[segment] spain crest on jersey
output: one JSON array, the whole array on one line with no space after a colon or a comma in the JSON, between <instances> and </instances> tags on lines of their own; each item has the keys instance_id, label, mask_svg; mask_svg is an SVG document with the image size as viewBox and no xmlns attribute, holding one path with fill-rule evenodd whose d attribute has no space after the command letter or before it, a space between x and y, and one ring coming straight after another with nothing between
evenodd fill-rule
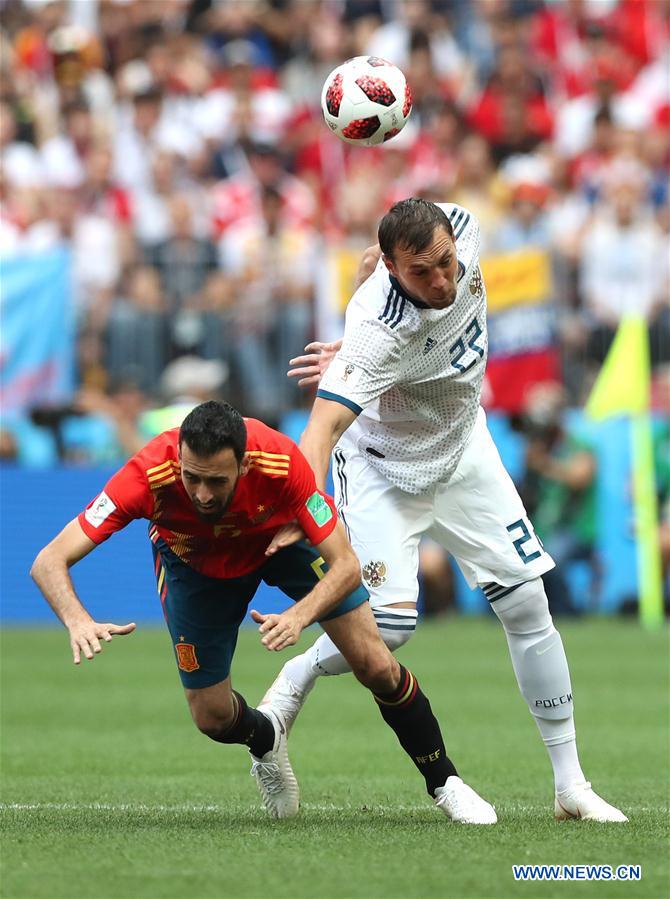
<instances>
[{"instance_id":1,"label":"spain crest on jersey","mask_svg":"<svg viewBox=\"0 0 670 899\"><path fill-rule=\"evenodd\" d=\"M200 668L196 655L194 644L180 642L175 645L179 669L188 673L196 670Z\"/></svg>"}]
</instances>

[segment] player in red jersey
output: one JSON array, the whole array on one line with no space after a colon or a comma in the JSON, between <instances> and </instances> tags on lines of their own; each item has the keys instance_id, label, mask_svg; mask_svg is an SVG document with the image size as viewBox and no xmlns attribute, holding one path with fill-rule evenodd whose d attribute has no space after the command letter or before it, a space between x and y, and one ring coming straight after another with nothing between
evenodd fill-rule
<instances>
[{"instance_id":1,"label":"player in red jersey","mask_svg":"<svg viewBox=\"0 0 670 899\"><path fill-rule=\"evenodd\" d=\"M231 685L230 669L239 627L261 581L278 586L296 603L282 614L252 614L267 650L279 650L295 643L303 628L318 620L350 664L357 678L372 691L383 716L425 778L430 793L457 772L445 752L439 726L413 675L399 664L382 641L360 581L360 567L337 516L332 499L317 489L313 472L293 441L255 420L245 420L227 403L207 402L193 409L179 429L168 430L150 442L112 477L97 498L38 554L30 572L57 616L68 629L75 665L101 651L101 643L132 632L136 624L100 623L92 619L76 595L68 569L132 519L148 518L159 592L186 695L196 727L217 742L247 744L253 758L252 768L267 810L276 817L290 817L298 812L298 786L287 755L285 723L280 712L252 708ZM278 549L269 546L280 528L296 520L309 541Z\"/></svg>"}]
</instances>

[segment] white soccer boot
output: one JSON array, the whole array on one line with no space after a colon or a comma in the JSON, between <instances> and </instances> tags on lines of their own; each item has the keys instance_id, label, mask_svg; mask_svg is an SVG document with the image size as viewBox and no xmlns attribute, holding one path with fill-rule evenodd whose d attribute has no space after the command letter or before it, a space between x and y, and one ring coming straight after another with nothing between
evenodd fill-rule
<instances>
[{"instance_id":1,"label":"white soccer boot","mask_svg":"<svg viewBox=\"0 0 670 899\"><path fill-rule=\"evenodd\" d=\"M590 820L603 823L608 822L624 823L628 821L627 817L618 809L610 805L592 790L590 782L584 782L573 785L565 790L555 794L555 818L560 821L570 819Z\"/></svg>"},{"instance_id":2,"label":"white soccer boot","mask_svg":"<svg viewBox=\"0 0 670 899\"><path fill-rule=\"evenodd\" d=\"M251 755L252 761L251 774L256 780L263 803L270 815L276 818L289 818L295 816L299 809L299 787L288 757L287 746L287 733L285 723L280 712L267 708L262 711L269 717L274 726L275 738L272 749L260 758Z\"/></svg>"},{"instance_id":3,"label":"white soccer boot","mask_svg":"<svg viewBox=\"0 0 670 899\"><path fill-rule=\"evenodd\" d=\"M488 825L498 823L495 808L481 797L458 776L452 775L447 780L444 786L435 790L435 800L437 807L449 818L457 823Z\"/></svg>"},{"instance_id":4,"label":"white soccer boot","mask_svg":"<svg viewBox=\"0 0 670 899\"><path fill-rule=\"evenodd\" d=\"M297 716L314 684L314 682L304 691L300 690L281 670L275 680L268 689L257 707L263 711L275 710L282 714L288 736Z\"/></svg>"}]
</instances>

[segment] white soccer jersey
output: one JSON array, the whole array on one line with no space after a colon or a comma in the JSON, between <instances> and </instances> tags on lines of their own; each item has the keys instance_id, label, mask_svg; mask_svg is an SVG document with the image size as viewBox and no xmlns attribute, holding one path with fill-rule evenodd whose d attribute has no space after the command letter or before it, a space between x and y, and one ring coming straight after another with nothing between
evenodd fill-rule
<instances>
[{"instance_id":1,"label":"white soccer jersey","mask_svg":"<svg viewBox=\"0 0 670 899\"><path fill-rule=\"evenodd\" d=\"M480 229L477 220L465 209L454 204L440 204L452 222L459 266L459 276L456 300L448 309L436 310L409 298L381 261L374 272L355 293L346 310L344 343L320 382L318 396L343 403L360 414L343 439L355 445L373 467L397 487L410 494L424 493L436 484L447 482L458 464L476 420L487 354L486 294L479 266Z\"/></svg>"}]
</instances>

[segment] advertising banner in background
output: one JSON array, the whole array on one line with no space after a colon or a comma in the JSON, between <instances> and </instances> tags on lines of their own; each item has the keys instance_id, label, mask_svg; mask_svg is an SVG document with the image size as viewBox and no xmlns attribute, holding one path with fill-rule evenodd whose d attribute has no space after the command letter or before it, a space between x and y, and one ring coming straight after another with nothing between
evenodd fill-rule
<instances>
[{"instance_id":1,"label":"advertising banner in background","mask_svg":"<svg viewBox=\"0 0 670 899\"><path fill-rule=\"evenodd\" d=\"M44 254L20 256L3 260L0 281L0 403L4 415L23 412L38 404L55 404L68 401L72 395L74 368L74 317L71 298L71 258L68 251L61 249Z\"/></svg>"}]
</instances>

